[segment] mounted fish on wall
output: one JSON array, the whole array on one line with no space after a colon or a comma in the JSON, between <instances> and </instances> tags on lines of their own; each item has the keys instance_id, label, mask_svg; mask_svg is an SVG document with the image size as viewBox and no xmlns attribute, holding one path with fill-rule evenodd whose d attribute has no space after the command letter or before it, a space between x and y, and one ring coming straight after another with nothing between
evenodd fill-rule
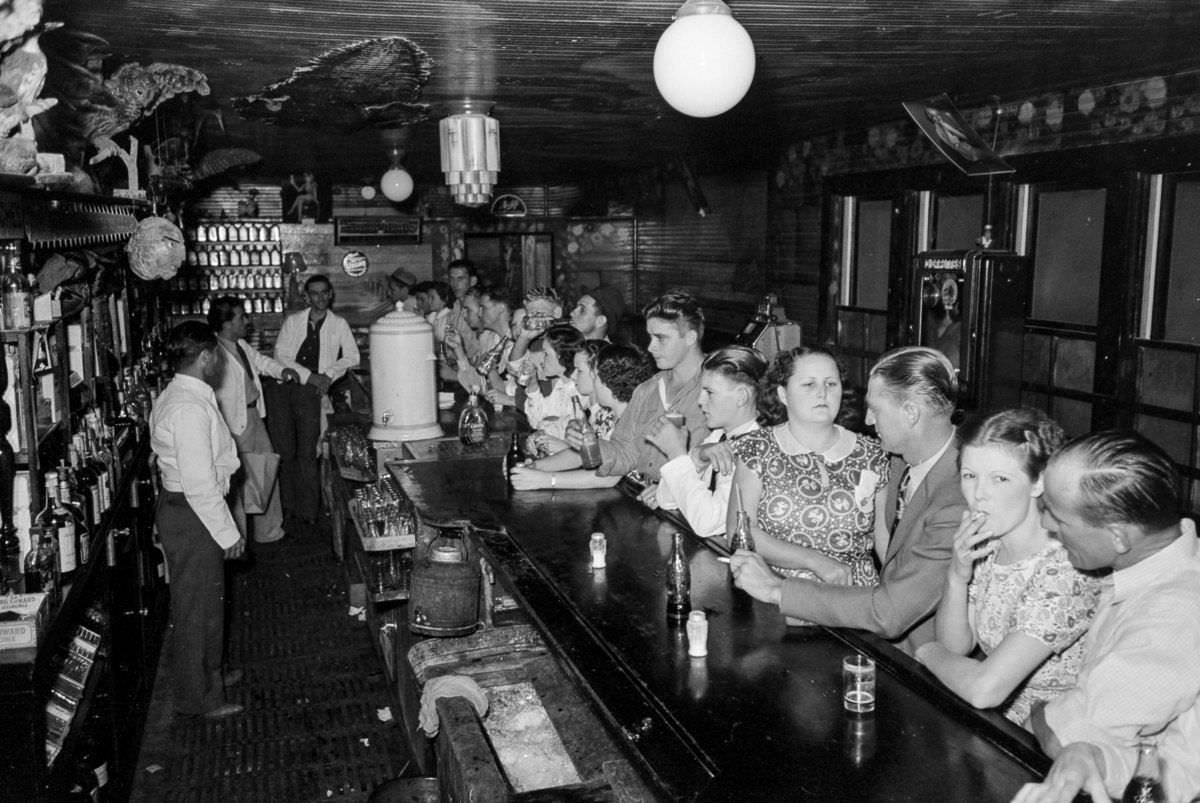
<instances>
[{"instance_id":1,"label":"mounted fish on wall","mask_svg":"<svg viewBox=\"0 0 1200 803\"><path fill-rule=\"evenodd\" d=\"M259 119L281 126L297 126L352 131L369 126L390 127L413 124L429 118L430 106L417 102L421 87L431 75L432 60L424 50L404 37L393 36L355 42L327 52L296 68L290 77L264 88L261 93L233 99L233 106L247 119Z\"/></svg>"}]
</instances>

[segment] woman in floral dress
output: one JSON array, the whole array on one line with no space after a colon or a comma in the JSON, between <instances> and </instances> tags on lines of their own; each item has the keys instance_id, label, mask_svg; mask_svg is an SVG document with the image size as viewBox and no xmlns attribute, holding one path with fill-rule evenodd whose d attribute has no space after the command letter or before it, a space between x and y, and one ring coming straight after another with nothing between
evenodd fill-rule
<instances>
[{"instance_id":1,"label":"woman in floral dress","mask_svg":"<svg viewBox=\"0 0 1200 803\"><path fill-rule=\"evenodd\" d=\"M999 707L1010 720L1024 725L1034 703L1051 699L1072 685L1083 654L1083 635L1089 626L1099 594L1099 580L1074 570L1063 547L1042 528L1036 499L1042 494L1042 470L1065 438L1059 425L1037 410L1016 409L999 412L966 433L960 457L961 485L969 508L954 541L954 552L936 618L937 641L921 645L915 656L952 690L977 708ZM977 647L983 658L973 657Z\"/></svg>"},{"instance_id":2,"label":"woman in floral dress","mask_svg":"<svg viewBox=\"0 0 1200 803\"><path fill-rule=\"evenodd\" d=\"M733 445L736 463L729 516L729 532L734 528L738 509L747 511L756 550L780 575L851 585L875 585L879 580L872 555L888 476L889 459L875 440L848 431L836 424L842 396L841 372L834 354L822 347L802 347L779 353L764 378L759 396L765 419L779 423L741 437Z\"/></svg>"}]
</instances>

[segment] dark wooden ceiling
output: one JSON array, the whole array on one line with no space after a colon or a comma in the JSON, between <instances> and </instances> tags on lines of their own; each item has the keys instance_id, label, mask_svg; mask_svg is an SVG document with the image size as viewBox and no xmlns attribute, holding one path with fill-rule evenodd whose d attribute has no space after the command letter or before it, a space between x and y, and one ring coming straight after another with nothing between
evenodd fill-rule
<instances>
[{"instance_id":1,"label":"dark wooden ceiling","mask_svg":"<svg viewBox=\"0 0 1200 803\"><path fill-rule=\"evenodd\" d=\"M367 125L355 131L320 130L337 126L278 126L237 114L233 100L258 94L313 58L359 41L400 35L430 57L430 72L415 101L428 105L427 120L408 126L407 164L419 183L440 182L436 121L465 97L490 99L501 127L502 185L562 182L603 173L641 168L681 154L703 173L773 164L782 143L843 128L903 118L900 102L947 92L962 106L1016 98L1042 89L1064 89L1200 66L1200 3L1195 0L731 0L731 9L756 42L757 74L748 96L730 112L709 120L688 119L671 109L656 92L650 67L656 42L680 4L675 0L476 0L46 0L44 18L100 36L112 46L106 70L124 61L178 63L206 72L212 92L197 105L221 110L226 131L207 130L208 147L244 146L262 153L261 175L278 176L310 165L333 180L350 182L379 175L388 165L379 131ZM329 123L343 123L341 112L331 111ZM371 79L388 87L388 73Z\"/></svg>"}]
</instances>

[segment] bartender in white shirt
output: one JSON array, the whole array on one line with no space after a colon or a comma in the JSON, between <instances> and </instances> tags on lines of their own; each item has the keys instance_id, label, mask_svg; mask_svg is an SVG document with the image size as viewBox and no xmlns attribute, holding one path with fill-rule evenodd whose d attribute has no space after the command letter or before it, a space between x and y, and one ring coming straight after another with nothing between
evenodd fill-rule
<instances>
[{"instance_id":1,"label":"bartender in white shirt","mask_svg":"<svg viewBox=\"0 0 1200 803\"><path fill-rule=\"evenodd\" d=\"M734 461L728 441L758 428L758 383L768 367L763 355L755 349L743 346L730 346L712 353L703 361L698 405L711 432L700 445L687 452L687 433L664 418L647 439L667 455L669 461L662 466L656 496L646 501L652 506L679 510L695 534L704 537L724 534L732 484Z\"/></svg>"},{"instance_id":2,"label":"bartender in white shirt","mask_svg":"<svg viewBox=\"0 0 1200 803\"><path fill-rule=\"evenodd\" d=\"M325 414L333 411L327 395L331 385L359 363L360 355L348 322L330 310L334 297L332 284L328 277L317 273L305 282L304 289L310 308L289 315L282 324L275 346L275 360L297 372L300 382L278 386L278 404L272 405L268 419L268 431L280 457L279 471L281 502L285 513L306 524L315 523L319 508L320 494L317 460L317 445L324 427Z\"/></svg>"},{"instance_id":3,"label":"bartender in white shirt","mask_svg":"<svg viewBox=\"0 0 1200 803\"><path fill-rule=\"evenodd\" d=\"M156 525L161 538L172 581L170 606L172 674L176 708L180 714L222 718L241 712L242 706L224 702L224 687L240 680L240 671L222 674L224 613L224 559L241 557L245 544L226 502L230 479L239 467L234 441L219 410L213 388L222 371L223 354L215 334L202 322L188 321L169 331L164 348L176 375L154 404L150 421L151 443L161 475L163 489L156 512Z\"/></svg>"}]
</instances>

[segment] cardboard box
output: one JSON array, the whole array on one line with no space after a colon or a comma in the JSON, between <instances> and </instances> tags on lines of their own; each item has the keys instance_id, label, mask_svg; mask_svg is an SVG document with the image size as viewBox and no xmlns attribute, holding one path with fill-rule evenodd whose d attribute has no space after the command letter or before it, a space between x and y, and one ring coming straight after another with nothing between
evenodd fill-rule
<instances>
[{"instance_id":1,"label":"cardboard box","mask_svg":"<svg viewBox=\"0 0 1200 803\"><path fill-rule=\"evenodd\" d=\"M24 594L0 596L0 650L18 649L36 647L44 631L48 615L47 595L43 593Z\"/></svg>"}]
</instances>

